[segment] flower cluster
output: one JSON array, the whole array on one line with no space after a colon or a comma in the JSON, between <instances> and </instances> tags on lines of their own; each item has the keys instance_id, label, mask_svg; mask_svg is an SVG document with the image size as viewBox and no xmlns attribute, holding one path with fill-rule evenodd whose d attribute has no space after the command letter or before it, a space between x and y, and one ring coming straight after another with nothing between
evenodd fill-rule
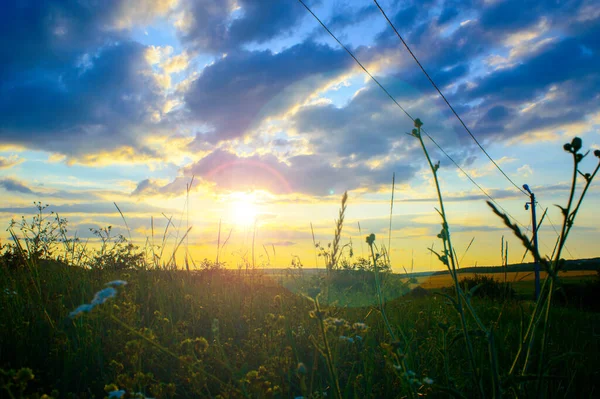
<instances>
[{"instance_id":1,"label":"flower cluster","mask_svg":"<svg viewBox=\"0 0 600 399\"><path fill-rule=\"evenodd\" d=\"M97 292L91 302L87 304L83 304L79 306L73 311L69 313L69 317L73 318L82 313L88 313L95 307L99 305L104 304L107 300L116 296L117 291L114 287L124 286L128 282L121 280L116 280L105 284L107 287Z\"/></svg>"},{"instance_id":2,"label":"flower cluster","mask_svg":"<svg viewBox=\"0 0 600 399\"><path fill-rule=\"evenodd\" d=\"M336 318L330 317L325 319L324 320L325 325L328 330L344 329L348 329L350 326L349 322L343 319L339 318Z\"/></svg>"}]
</instances>

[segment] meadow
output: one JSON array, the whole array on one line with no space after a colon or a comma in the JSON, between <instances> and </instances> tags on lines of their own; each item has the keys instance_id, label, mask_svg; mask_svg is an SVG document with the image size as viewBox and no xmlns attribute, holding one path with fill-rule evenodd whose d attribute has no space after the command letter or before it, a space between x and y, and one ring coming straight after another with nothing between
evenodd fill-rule
<instances>
[{"instance_id":1,"label":"meadow","mask_svg":"<svg viewBox=\"0 0 600 399\"><path fill-rule=\"evenodd\" d=\"M331 245L314 245L327 266L322 273L303 274L302 266L294 262L282 276L269 276L254 268L230 270L206 259L196 270L177 267L175 253L165 256L159 248L137 248L124 237L111 237L109 228L96 231L104 244L97 249L85 248L79 241L66 235L66 221L55 215L44 215L44 206L32 221L15 221L9 228L13 240L4 246L0 264L0 386L3 397L16 398L295 398L514 397L597 397L600 390L600 313L581 306L582 301L560 301L564 290L561 253L587 191L600 165L590 174L579 171L582 143L578 137L564 147L574 161L572 191L563 209L564 223L553 255L541 256L525 234L491 203L490 207L539 262L546 274L540 296L536 301L521 293L532 289L527 279L511 284L478 275L460 276L437 177L440 164L434 165L421 138L419 119L412 133L420 142L433 175L439 198L441 252L431 251L447 269L449 274L428 282L392 274L386 249L372 233L364 238L371 254L368 259L348 260L341 242L347 196L343 197ZM593 293L600 288L599 273L588 274L573 284ZM583 188L576 197L576 182L584 179Z\"/></svg>"}]
</instances>

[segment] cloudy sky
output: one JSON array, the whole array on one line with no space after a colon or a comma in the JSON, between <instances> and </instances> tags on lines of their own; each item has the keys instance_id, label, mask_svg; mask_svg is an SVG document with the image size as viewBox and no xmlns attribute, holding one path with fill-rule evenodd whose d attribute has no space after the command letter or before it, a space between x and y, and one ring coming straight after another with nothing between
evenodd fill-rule
<instances>
[{"instance_id":1,"label":"cloudy sky","mask_svg":"<svg viewBox=\"0 0 600 399\"><path fill-rule=\"evenodd\" d=\"M249 258L255 227L255 262L285 267L297 255L308 268L316 264L310 225L321 244L331 240L341 195L348 190L349 200L343 237L359 256L366 251L363 236L374 232L380 242L388 237L392 174L396 180L392 225L391 259L397 271L414 263L416 270L442 268L427 252L440 228L431 176L416 139L407 135L413 123L370 79L297 0L40 0L1 2L0 21L0 223L34 212L33 201L42 201L68 220L70 231L90 238L90 228L112 225L117 231L126 232L114 202L122 209L135 241L142 244L151 233L151 216L158 237L170 216L180 235L191 225L188 251L196 260L215 257L219 222L223 238L232 233L221 255L232 267ZM595 0L549 1L497 0L403 1L381 0L381 6L483 147L517 185L528 183L556 226L562 219L553 204L567 202L571 160L561 146L577 134L588 149L600 146L600 12ZM387 24L372 1L306 0L310 7L409 113L422 119L430 136L490 195L525 227L530 225L530 214L523 208L527 198L498 171L456 119ZM440 176L459 258L474 236L474 243L462 261L464 266L500 263L501 236L510 238L510 262L520 262L523 250L485 205L485 195L427 139L433 159L441 161ZM566 257L583 258L598 256L600 189L593 187L569 242ZM540 234L542 253L550 253L557 235L546 220ZM584 173L596 165L591 156L583 165Z\"/></svg>"}]
</instances>

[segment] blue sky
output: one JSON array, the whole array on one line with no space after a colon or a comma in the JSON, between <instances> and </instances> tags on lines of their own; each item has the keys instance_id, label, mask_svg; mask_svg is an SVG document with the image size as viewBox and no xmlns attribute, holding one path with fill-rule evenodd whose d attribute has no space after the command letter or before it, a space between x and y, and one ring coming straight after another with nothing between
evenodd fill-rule
<instances>
[{"instance_id":1,"label":"blue sky","mask_svg":"<svg viewBox=\"0 0 600 399\"><path fill-rule=\"evenodd\" d=\"M70 230L90 235L88 229L110 224L123 231L124 226L112 203L116 201L127 216L135 241L142 244L149 233L151 215L160 221L163 213L179 221L190 206L190 252L195 258L214 257L218 220L234 233L225 257L234 266L248 248L248 231L256 220L258 245L281 247L271 265L284 266L297 254L310 267L314 259L310 222L319 241L330 241L340 197L347 190L350 197L344 239L359 248L360 232L388 236L391 174L397 175L391 253L396 270L414 261L419 269L442 267L431 262L427 251L439 229L430 173L415 139L405 134L413 124L333 40L299 2L292 0L154 0L90 2L56 1L4 2L0 7L0 186L4 201L0 213L1 223L33 211L32 202L38 200L49 204L70 220ZM528 182L556 225L562 220L553 204L566 202L571 160L561 147L577 134L588 149L600 146L600 12L594 1L384 1L379 2L439 87L489 154L518 185ZM313 0L305 2L411 114L422 119L427 130L467 173L526 227L530 216L522 207L527 199L501 175L458 122L394 34L372 1ZM465 257L465 265L498 263L502 234L514 242L510 261L521 261L522 250L485 204L483 194L428 141L434 159L442 161L440 174L459 251L475 236L474 246ZM569 243L570 256L582 258L597 256L599 190L593 186ZM542 252L551 252L556 235L547 222L541 229ZM591 170L596 164L590 156L581 168ZM185 190L194 175L188 203Z\"/></svg>"}]
</instances>

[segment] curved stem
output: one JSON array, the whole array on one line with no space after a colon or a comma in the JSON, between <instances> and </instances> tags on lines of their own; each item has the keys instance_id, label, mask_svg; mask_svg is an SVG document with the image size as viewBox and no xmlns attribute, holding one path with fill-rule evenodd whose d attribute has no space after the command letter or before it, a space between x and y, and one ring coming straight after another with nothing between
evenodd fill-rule
<instances>
[{"instance_id":1,"label":"curved stem","mask_svg":"<svg viewBox=\"0 0 600 399\"><path fill-rule=\"evenodd\" d=\"M561 253L565 243L568 230L570 230L570 227L568 227L570 216L570 210L573 202L575 191L577 179L577 169L578 163L576 159L576 155L577 154L573 153L573 171L572 182L570 192L569 199L567 207L563 212L563 226L562 226L559 244L557 249L555 259L552 266L553 275L556 270Z\"/></svg>"},{"instance_id":2,"label":"curved stem","mask_svg":"<svg viewBox=\"0 0 600 399\"><path fill-rule=\"evenodd\" d=\"M442 239L447 260L446 265L449 269L451 275L455 286L457 301L457 310L459 314L462 328L468 353L469 360L479 391L481 397L485 397L485 395L475 359L474 350L468 331L465 313L463 307L463 296L456 273L456 266L449 228L447 221L441 190L437 174L437 169L433 164L427 150L422 138L420 125L416 125L418 130L416 136L420 143L433 175L439 203L440 207L440 212L443 223L443 232L445 236ZM450 261L448 264L448 258Z\"/></svg>"},{"instance_id":3,"label":"curved stem","mask_svg":"<svg viewBox=\"0 0 600 399\"><path fill-rule=\"evenodd\" d=\"M565 245L564 244L573 225L574 225L574 221L577 214L584 198L593 180L600 168L600 161L594 170L594 171L586 181L586 183L577 202L574 209L571 213L569 217L568 225L564 234L564 240L561 240L561 244ZM558 257L557 260L561 260Z\"/></svg>"}]
</instances>

